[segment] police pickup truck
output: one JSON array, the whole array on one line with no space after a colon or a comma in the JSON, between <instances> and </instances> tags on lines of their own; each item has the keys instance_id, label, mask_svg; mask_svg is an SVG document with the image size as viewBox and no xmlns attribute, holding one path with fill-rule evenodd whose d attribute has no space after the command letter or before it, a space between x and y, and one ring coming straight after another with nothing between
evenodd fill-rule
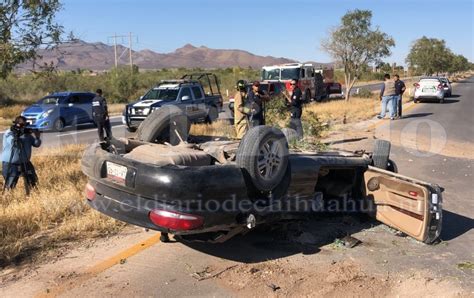
<instances>
[{"instance_id":1,"label":"police pickup truck","mask_svg":"<svg viewBox=\"0 0 474 298\"><path fill-rule=\"evenodd\" d=\"M173 105L179 107L186 115L191 123L202 122L211 123L217 119L219 111L222 109L223 102L219 87L218 79L214 74L206 73L199 73L195 74L188 74L177 80L163 80L157 85L150 90L136 102L128 104L123 113L122 121L126 126L129 131L134 132L146 117L163 106L168 105Z\"/></svg>"}]
</instances>

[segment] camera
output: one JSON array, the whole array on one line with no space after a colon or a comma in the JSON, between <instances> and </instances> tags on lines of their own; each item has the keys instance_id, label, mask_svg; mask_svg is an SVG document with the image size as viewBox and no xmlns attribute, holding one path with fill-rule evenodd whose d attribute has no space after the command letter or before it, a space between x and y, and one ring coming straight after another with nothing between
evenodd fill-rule
<instances>
[{"instance_id":1,"label":"camera","mask_svg":"<svg viewBox=\"0 0 474 298\"><path fill-rule=\"evenodd\" d=\"M17 137L19 137L26 134L31 134L39 131L40 130L36 129L29 128L25 126L20 126L16 124L13 124L10 129L14 134ZM28 122L27 125L29 124Z\"/></svg>"}]
</instances>

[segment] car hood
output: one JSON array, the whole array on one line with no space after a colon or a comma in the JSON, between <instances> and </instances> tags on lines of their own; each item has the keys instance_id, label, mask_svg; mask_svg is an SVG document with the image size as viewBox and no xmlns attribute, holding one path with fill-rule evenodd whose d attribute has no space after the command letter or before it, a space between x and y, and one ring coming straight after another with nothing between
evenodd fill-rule
<instances>
[{"instance_id":1,"label":"car hood","mask_svg":"<svg viewBox=\"0 0 474 298\"><path fill-rule=\"evenodd\" d=\"M165 103L167 102L163 100L141 100L143 101L139 101L133 104L132 107L137 108L158 107L159 107Z\"/></svg>"},{"instance_id":2,"label":"car hood","mask_svg":"<svg viewBox=\"0 0 474 298\"><path fill-rule=\"evenodd\" d=\"M49 109L53 107L54 106L44 106L36 105L37 104L30 106L26 108L23 112L25 114L40 114Z\"/></svg>"}]
</instances>

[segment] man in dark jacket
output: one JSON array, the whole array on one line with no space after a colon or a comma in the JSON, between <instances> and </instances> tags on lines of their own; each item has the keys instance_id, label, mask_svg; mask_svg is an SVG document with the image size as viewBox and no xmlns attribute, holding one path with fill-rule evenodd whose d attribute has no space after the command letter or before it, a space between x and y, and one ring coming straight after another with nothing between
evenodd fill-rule
<instances>
[{"instance_id":1,"label":"man in dark jacket","mask_svg":"<svg viewBox=\"0 0 474 298\"><path fill-rule=\"evenodd\" d=\"M402 96L406 89L406 87L403 81L401 81L398 74L395 74L394 79L395 77L395 91L397 96L396 105L397 103L397 108L395 109L397 118L401 118L402 116Z\"/></svg>"},{"instance_id":2,"label":"man in dark jacket","mask_svg":"<svg viewBox=\"0 0 474 298\"><path fill-rule=\"evenodd\" d=\"M249 127L253 127L261 125L265 125L265 112L264 108L265 102L269 100L270 98L268 95L259 90L260 86L260 81L254 81L251 88L250 92L248 92L246 100L246 107L251 111L249 117Z\"/></svg>"},{"instance_id":3,"label":"man in dark jacket","mask_svg":"<svg viewBox=\"0 0 474 298\"><path fill-rule=\"evenodd\" d=\"M102 90L97 88L96 95L92 102L92 108L93 118L98 128L98 133L100 141L104 141L104 129L106 133L107 139L111 139L112 135L111 126L109 117L108 112L106 99L102 95Z\"/></svg>"},{"instance_id":4,"label":"man in dark jacket","mask_svg":"<svg viewBox=\"0 0 474 298\"><path fill-rule=\"evenodd\" d=\"M301 120L303 103L302 96L302 92L297 83L296 78L290 82L291 90L289 94L283 93L287 99L288 103L290 107L291 116L290 123L290 128L296 130L299 139L303 139L303 128Z\"/></svg>"}]
</instances>

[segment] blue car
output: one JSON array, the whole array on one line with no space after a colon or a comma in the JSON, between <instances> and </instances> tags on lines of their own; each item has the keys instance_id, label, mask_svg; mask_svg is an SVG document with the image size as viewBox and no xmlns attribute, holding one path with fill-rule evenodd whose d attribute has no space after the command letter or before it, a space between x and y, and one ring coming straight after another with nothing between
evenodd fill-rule
<instances>
[{"instance_id":1,"label":"blue car","mask_svg":"<svg viewBox=\"0 0 474 298\"><path fill-rule=\"evenodd\" d=\"M59 92L48 95L34 104L28 107L22 112L22 116L26 117L30 128L37 129L44 131L46 130L61 131L67 126L72 126L89 123L94 123L92 115L92 101L95 96L95 94L88 92Z\"/></svg>"}]
</instances>

